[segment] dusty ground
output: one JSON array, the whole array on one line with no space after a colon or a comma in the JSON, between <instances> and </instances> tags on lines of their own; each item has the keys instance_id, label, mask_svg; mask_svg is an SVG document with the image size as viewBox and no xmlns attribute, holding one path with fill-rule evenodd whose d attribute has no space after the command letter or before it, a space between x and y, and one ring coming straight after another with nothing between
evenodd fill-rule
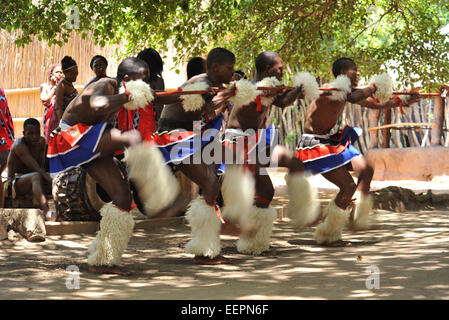
<instances>
[{"instance_id":1,"label":"dusty ground","mask_svg":"<svg viewBox=\"0 0 449 320\"><path fill-rule=\"evenodd\" d=\"M272 257L250 256L240 254L235 250L236 237L222 236L223 254L234 259L233 266L198 266L193 264L192 256L184 253L184 246L190 238L188 226L183 224L136 231L123 258L123 265L133 272L133 276L97 275L87 273L86 250L94 235L75 235L51 236L43 243L30 243L15 234L0 244L0 299L158 299L167 300L190 299L442 299L449 299L449 272L448 211L427 211L398 213L378 210L373 215L374 229L365 232L353 233L345 229L343 239L352 241L353 246L342 248L327 248L316 245L313 240L314 227L296 231L291 228L286 219L275 223L271 244L277 255ZM74 264L80 268L79 289L70 290L65 286L69 274L65 268ZM366 268L375 265L379 270L379 289L368 289L365 284L369 275ZM337 193L334 188L320 180L314 180L314 184L321 187L320 197L325 201ZM286 189L280 176L274 176L277 193L276 205L285 202L283 195ZM429 187L416 183L417 189L425 190ZM436 189L443 190L444 183L438 183Z\"/></svg>"}]
</instances>

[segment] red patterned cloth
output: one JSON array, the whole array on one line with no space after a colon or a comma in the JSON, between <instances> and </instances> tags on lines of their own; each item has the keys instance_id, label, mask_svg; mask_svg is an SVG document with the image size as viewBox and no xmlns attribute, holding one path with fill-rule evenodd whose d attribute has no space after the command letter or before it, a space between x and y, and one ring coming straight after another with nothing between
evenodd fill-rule
<instances>
[{"instance_id":1,"label":"red patterned cloth","mask_svg":"<svg viewBox=\"0 0 449 320\"><path fill-rule=\"evenodd\" d=\"M10 148L14 141L14 129L13 120L9 110L8 103L4 90L0 88L0 152L6 151L10 150Z\"/></svg>"},{"instance_id":2,"label":"red patterned cloth","mask_svg":"<svg viewBox=\"0 0 449 320\"><path fill-rule=\"evenodd\" d=\"M150 103L144 108L140 108L136 110L129 110L123 107L117 112L115 127L123 132L135 129L139 131L143 140L150 141L156 129L156 125L155 114L152 103ZM121 154L124 152L123 150L115 152L116 155Z\"/></svg>"},{"instance_id":3,"label":"red patterned cloth","mask_svg":"<svg viewBox=\"0 0 449 320\"><path fill-rule=\"evenodd\" d=\"M102 123L95 125L88 125L80 123L71 126L63 121L61 121L59 126L51 133L48 145L47 156L49 159L50 173L55 174L71 168L85 164L97 158L100 154L96 149L104 131L107 127L107 123Z\"/></svg>"}]
</instances>

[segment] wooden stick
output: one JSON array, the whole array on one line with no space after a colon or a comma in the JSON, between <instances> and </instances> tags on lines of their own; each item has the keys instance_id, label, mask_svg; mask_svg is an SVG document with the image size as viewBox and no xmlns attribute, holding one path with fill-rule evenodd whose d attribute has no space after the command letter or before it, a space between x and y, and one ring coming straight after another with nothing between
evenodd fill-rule
<instances>
[{"instance_id":1,"label":"wooden stick","mask_svg":"<svg viewBox=\"0 0 449 320\"><path fill-rule=\"evenodd\" d=\"M155 92L155 95L158 96L176 96L185 95L202 94L213 93L216 91L210 90L197 90L195 91L165 91Z\"/></svg>"},{"instance_id":2,"label":"wooden stick","mask_svg":"<svg viewBox=\"0 0 449 320\"><path fill-rule=\"evenodd\" d=\"M412 127L419 127L428 126L433 127L437 124L433 123L402 123L398 124L390 124L377 127L369 128L368 131L373 131L385 129L390 128Z\"/></svg>"},{"instance_id":3,"label":"wooden stick","mask_svg":"<svg viewBox=\"0 0 449 320\"><path fill-rule=\"evenodd\" d=\"M430 96L441 96L441 94L439 93L423 93L417 92L418 95L421 96L425 96L423 97ZM393 94L398 95L411 95L416 94L412 92L393 92Z\"/></svg>"},{"instance_id":4,"label":"wooden stick","mask_svg":"<svg viewBox=\"0 0 449 320\"><path fill-rule=\"evenodd\" d=\"M185 91L178 91L178 88L169 88L163 91L156 92L156 96L184 95L197 94L217 93L223 90L215 87L207 90ZM431 93L409 92L396 91L392 93L395 95L410 95L417 94L420 96L426 97L441 96L441 93ZM295 89L295 87L281 86L275 87L257 87L257 90L264 91L279 91L284 90L289 91ZM319 91L342 91L342 89L336 88L319 88ZM358 87L354 90L359 90L364 88L358 88Z\"/></svg>"},{"instance_id":5,"label":"wooden stick","mask_svg":"<svg viewBox=\"0 0 449 320\"><path fill-rule=\"evenodd\" d=\"M7 96L19 95L23 94L32 93L39 93L40 91L40 87L32 87L30 88L11 89L6 89L4 90ZM80 85L76 85L73 87L79 91L81 91L84 87Z\"/></svg>"}]
</instances>

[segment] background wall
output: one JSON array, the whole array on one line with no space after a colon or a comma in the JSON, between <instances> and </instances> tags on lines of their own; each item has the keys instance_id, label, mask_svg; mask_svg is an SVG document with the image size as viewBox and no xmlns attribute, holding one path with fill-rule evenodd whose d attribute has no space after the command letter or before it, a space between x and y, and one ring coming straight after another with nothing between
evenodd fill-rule
<instances>
[{"instance_id":1,"label":"background wall","mask_svg":"<svg viewBox=\"0 0 449 320\"><path fill-rule=\"evenodd\" d=\"M115 77L119 61L117 51L121 49L119 45L102 47L97 45L88 37L84 39L74 31L70 40L61 47L57 46L50 46L46 43L38 40L37 36L29 45L19 49L14 43L16 33L11 34L5 31L0 31L0 87L5 88L9 106L14 122L16 137L20 137L22 133L22 125L24 120L29 117L34 117L41 121L43 116L44 108L39 98L39 88L41 83L46 82L47 67L55 63L59 63L66 54L70 56L78 63L79 74L75 85L82 87L95 75L89 65L91 58L97 54L105 56L108 61L107 75ZM169 49L165 54L163 75L167 88L180 86L186 77L184 64L176 65L173 61L173 57L176 53L172 46L168 45ZM181 72L175 73L176 67Z\"/></svg>"}]
</instances>

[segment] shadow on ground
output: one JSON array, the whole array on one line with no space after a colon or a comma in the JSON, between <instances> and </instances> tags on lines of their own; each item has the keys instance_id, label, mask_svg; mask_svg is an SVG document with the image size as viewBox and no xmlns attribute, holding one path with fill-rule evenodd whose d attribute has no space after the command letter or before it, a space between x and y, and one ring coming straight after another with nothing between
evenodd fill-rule
<instances>
[{"instance_id":1,"label":"shadow on ground","mask_svg":"<svg viewBox=\"0 0 449 320\"><path fill-rule=\"evenodd\" d=\"M222 236L223 255L233 259L234 265L210 266L194 266L192 256L184 253L184 246L190 238L190 229L184 225L135 232L123 257L123 265L134 274L129 277L91 274L87 272L86 256L87 248L93 239L93 235L70 235L49 237L43 243L30 243L15 234L8 240L0 242L0 299L161 299L165 300L182 299L357 299L361 298L384 299L449 299L449 255L447 211L428 211L397 213L377 210L373 216L374 230L355 233L345 229L343 238L353 242L351 247L330 248L316 245L313 239L314 227L296 231L285 220L276 222L271 243L275 256L249 256L238 253L235 248L236 237ZM374 265L379 269L379 289L367 289L366 284L369 275L367 268ZM76 265L80 271L79 289L72 290L67 288L66 283L73 284L66 269L70 265Z\"/></svg>"}]
</instances>

